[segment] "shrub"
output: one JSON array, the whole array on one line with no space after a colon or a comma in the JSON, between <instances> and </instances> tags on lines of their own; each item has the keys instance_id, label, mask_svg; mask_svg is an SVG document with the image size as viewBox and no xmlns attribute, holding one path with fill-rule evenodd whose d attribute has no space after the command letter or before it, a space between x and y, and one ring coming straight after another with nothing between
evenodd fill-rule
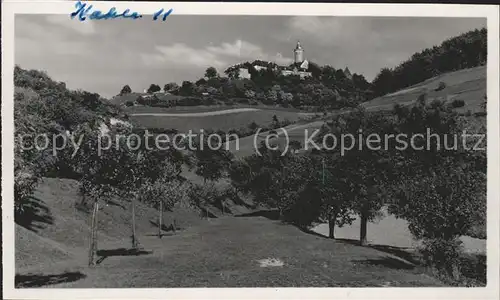
<instances>
[{"instance_id":1,"label":"shrub","mask_svg":"<svg viewBox=\"0 0 500 300\"><path fill-rule=\"evenodd\" d=\"M445 239L437 238L435 239L423 239L422 245L419 249L425 264L437 268L435 269L444 270L450 275L454 277L457 275L457 268L459 264L459 259L462 252L462 242L458 238L452 239Z\"/></svg>"},{"instance_id":2,"label":"shrub","mask_svg":"<svg viewBox=\"0 0 500 300\"><path fill-rule=\"evenodd\" d=\"M134 102L131 100L129 100L125 102L125 106L130 107L130 106L134 106Z\"/></svg>"},{"instance_id":3,"label":"shrub","mask_svg":"<svg viewBox=\"0 0 500 300\"><path fill-rule=\"evenodd\" d=\"M464 100L458 99L454 100L451 104L451 106L454 108L464 107L465 105L465 104Z\"/></svg>"},{"instance_id":4,"label":"shrub","mask_svg":"<svg viewBox=\"0 0 500 300\"><path fill-rule=\"evenodd\" d=\"M193 185L191 189L189 189L188 196L192 204L199 207L205 206L214 202L221 198L223 195L212 182L208 182L202 185L198 184Z\"/></svg>"},{"instance_id":5,"label":"shrub","mask_svg":"<svg viewBox=\"0 0 500 300\"><path fill-rule=\"evenodd\" d=\"M444 89L445 87L446 89L446 83L442 82L439 82L438 86L435 90L435 91L439 91Z\"/></svg>"}]
</instances>

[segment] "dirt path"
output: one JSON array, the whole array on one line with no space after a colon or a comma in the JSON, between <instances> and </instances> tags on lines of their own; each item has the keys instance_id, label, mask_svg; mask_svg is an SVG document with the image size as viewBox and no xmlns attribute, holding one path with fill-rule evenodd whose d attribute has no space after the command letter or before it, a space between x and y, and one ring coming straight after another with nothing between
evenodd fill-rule
<instances>
[{"instance_id":1,"label":"dirt path","mask_svg":"<svg viewBox=\"0 0 500 300\"><path fill-rule=\"evenodd\" d=\"M236 108L234 109L228 109L216 111L203 112L191 113L133 113L129 115L132 116L154 116L175 117L205 117L228 114L246 112L254 111L258 111L261 109L253 108Z\"/></svg>"}]
</instances>

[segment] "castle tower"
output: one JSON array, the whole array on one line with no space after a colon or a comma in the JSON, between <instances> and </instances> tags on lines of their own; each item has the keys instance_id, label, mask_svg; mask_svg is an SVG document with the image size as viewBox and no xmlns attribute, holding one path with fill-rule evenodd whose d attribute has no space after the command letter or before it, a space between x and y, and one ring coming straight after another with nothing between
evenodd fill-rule
<instances>
[{"instance_id":1,"label":"castle tower","mask_svg":"<svg viewBox=\"0 0 500 300\"><path fill-rule=\"evenodd\" d=\"M302 63L304 59L304 51L300 44L300 42L298 41L295 49L294 50L294 61L297 65L297 63Z\"/></svg>"}]
</instances>

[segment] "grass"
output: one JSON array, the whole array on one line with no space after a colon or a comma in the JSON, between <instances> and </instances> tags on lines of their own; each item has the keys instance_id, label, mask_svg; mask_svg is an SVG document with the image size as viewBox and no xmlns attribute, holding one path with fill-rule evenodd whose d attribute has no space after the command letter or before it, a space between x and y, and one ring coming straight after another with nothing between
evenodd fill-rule
<instances>
[{"instance_id":1,"label":"grass","mask_svg":"<svg viewBox=\"0 0 500 300\"><path fill-rule=\"evenodd\" d=\"M473 113L482 111L480 105L484 100L483 98L486 93L486 66L472 68L446 73L424 81L416 85L404 89L372 100L363 104L366 108L380 108L385 107L390 108L396 103L405 104L414 101L425 91L428 95L429 102L433 99L441 99L450 102L457 99L464 100L465 106L456 110L459 112L466 112L469 110ZM446 86L444 89L436 90L440 82L444 82Z\"/></svg>"},{"instance_id":2,"label":"grass","mask_svg":"<svg viewBox=\"0 0 500 300\"><path fill-rule=\"evenodd\" d=\"M384 286L441 286L440 282L424 274L410 263L388 253L339 241L335 241L305 233L294 227L261 217L227 217L207 221L202 225L191 228L181 233L160 239L153 237L143 237L142 244L147 249L153 251L151 255L131 256L117 256L108 258L95 268L82 268L72 271L84 273L86 277L80 280L61 284L55 287L95 287L108 288L131 287L298 287ZM260 261L264 259L276 259L283 263L276 266L261 267Z\"/></svg>"},{"instance_id":3,"label":"grass","mask_svg":"<svg viewBox=\"0 0 500 300\"><path fill-rule=\"evenodd\" d=\"M228 131L232 129L237 129L243 127L247 127L251 122L255 122L259 125L269 125L272 121L273 116L276 115L280 121L287 119L291 121L296 121L305 117L297 112L282 111L280 110L260 110L256 111L239 112L221 115L207 116L181 116L177 117L171 116L131 116L132 120L147 128L155 128L176 129L180 132L187 132L191 130L194 132L198 132L202 129L206 130L210 129Z\"/></svg>"},{"instance_id":4,"label":"grass","mask_svg":"<svg viewBox=\"0 0 500 300\"><path fill-rule=\"evenodd\" d=\"M194 106L186 106L164 107L139 106L125 107L124 109L128 114L141 113L198 113L209 112L239 108L250 108L262 110L284 111L289 112L295 112L300 113L301 111L297 109L293 108L286 108L278 106L273 106L258 104L260 105L253 105L236 104L232 105L212 105L208 106L204 105Z\"/></svg>"},{"instance_id":5,"label":"grass","mask_svg":"<svg viewBox=\"0 0 500 300\"><path fill-rule=\"evenodd\" d=\"M48 209L45 213L52 217L52 224L37 227L35 231L16 225L16 270L26 273L33 269L38 270L50 269L50 266L60 264L74 264L85 265L87 260L87 252L89 244L90 222L90 215L77 204L82 200L78 194L78 182L74 180L53 178L44 178L33 196L43 202ZM100 205L98 232L98 244L102 247L118 248L130 246L131 223L130 202L111 198L107 205ZM157 221L158 213L154 208L138 203L136 207L137 225L136 229L139 235L144 235L157 233L157 227L153 223ZM164 224L169 225L175 218L181 228L186 228L199 222L198 212L186 207L177 207L175 212L164 212Z\"/></svg>"},{"instance_id":6,"label":"grass","mask_svg":"<svg viewBox=\"0 0 500 300\"><path fill-rule=\"evenodd\" d=\"M20 287L51 286L58 287L204 287L331 286L441 286L439 281L422 273L420 269L388 252L355 245L349 242L331 240L317 235L306 233L294 227L263 217L234 217L230 216L202 220L197 212L178 207L172 212L166 212L165 226L175 217L179 225L176 233L164 231L162 240L156 236L157 228L154 223L158 214L154 209L137 204L137 232L143 251L137 252L130 251L130 211L127 205L109 204L99 214L99 265L87 268L87 257L89 229L88 224L89 215L74 206L80 200L76 192L78 183L73 180L46 178L34 194L48 206L54 222L35 232L16 225L16 284ZM261 260L280 261L261 268Z\"/></svg>"}]
</instances>

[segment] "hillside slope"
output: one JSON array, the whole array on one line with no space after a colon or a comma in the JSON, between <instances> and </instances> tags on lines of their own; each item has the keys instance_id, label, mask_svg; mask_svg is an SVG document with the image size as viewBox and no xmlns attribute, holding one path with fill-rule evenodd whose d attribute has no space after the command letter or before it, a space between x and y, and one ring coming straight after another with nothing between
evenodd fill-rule
<instances>
[{"instance_id":1,"label":"hillside slope","mask_svg":"<svg viewBox=\"0 0 500 300\"><path fill-rule=\"evenodd\" d=\"M428 96L428 101L435 99L442 99L450 102L456 99L464 100L466 106L455 109L459 112L466 112L469 110L473 113L482 111L481 105L487 92L486 85L486 67L477 67L448 73L432 78L413 86L400 91L376 98L362 104L368 111L392 110L395 104L407 105L417 100L420 95L425 92ZM289 140L295 140L301 142L303 148L307 137L311 137L325 122L325 120L316 120L309 122L303 122L303 124L293 124L285 127ZM255 151L254 138L258 144L266 138L268 132L261 132L257 138L250 136L242 138L237 141L229 141L227 146L235 156L240 158L257 153ZM280 137L274 140L275 144L285 145L286 139L282 131L277 131ZM468 120L471 123L479 123L484 125L486 118L479 118L475 117ZM444 82L447 86L439 91L435 91L440 82ZM350 110L342 110L331 113L335 115L348 113ZM311 150L313 146L309 144L307 149Z\"/></svg>"},{"instance_id":2,"label":"hillside slope","mask_svg":"<svg viewBox=\"0 0 500 300\"><path fill-rule=\"evenodd\" d=\"M34 194L32 206L37 208L30 224L16 225L16 272L20 273L35 269L44 270L51 269L52 265L64 263L65 267L86 265L89 244L90 224L90 215L86 208L79 205L81 198L78 194L78 182L74 180L54 178L44 178ZM130 248L131 222L130 201L120 203L119 198L102 206L98 216L98 249ZM137 203L136 208L136 228L138 236L154 235L158 233L157 225L158 213L156 209ZM199 222L200 218L196 211L180 203L172 212L165 212L164 217L164 223L168 228L175 217L177 225L181 230Z\"/></svg>"},{"instance_id":3,"label":"hillside slope","mask_svg":"<svg viewBox=\"0 0 500 300\"><path fill-rule=\"evenodd\" d=\"M399 91L376 98L362 104L369 109L390 109L395 104L408 104L416 100L420 94L427 93L428 100L439 99L451 101L458 99L465 101L465 106L458 110L464 112L469 110L473 113L481 111L480 105L484 101L484 97L487 93L486 86L486 66L465 69L440 75ZM441 81L446 85L444 89L436 91Z\"/></svg>"}]
</instances>

